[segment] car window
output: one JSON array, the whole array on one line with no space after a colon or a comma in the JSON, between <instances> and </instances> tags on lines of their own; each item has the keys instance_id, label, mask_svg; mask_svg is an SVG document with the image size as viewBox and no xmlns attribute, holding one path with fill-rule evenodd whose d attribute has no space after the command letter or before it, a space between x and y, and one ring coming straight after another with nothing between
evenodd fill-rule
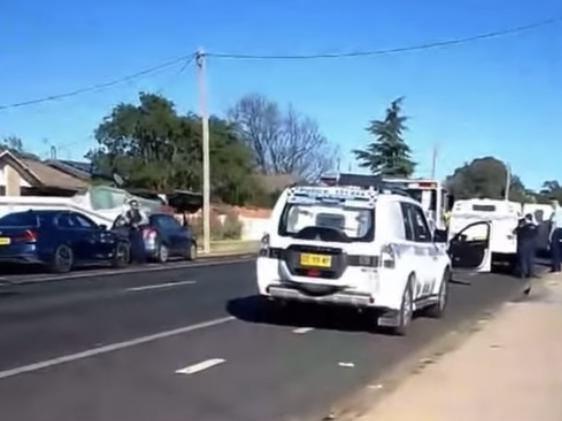
<instances>
[{"instance_id":1,"label":"car window","mask_svg":"<svg viewBox=\"0 0 562 421\"><path fill-rule=\"evenodd\" d=\"M75 213L73 213L72 215L71 213L71 218L72 222L76 228L80 228L89 229L95 228L97 225L91 220L83 215Z\"/></svg>"},{"instance_id":2,"label":"car window","mask_svg":"<svg viewBox=\"0 0 562 421\"><path fill-rule=\"evenodd\" d=\"M409 241L414 241L414 231L412 219L410 210L411 206L410 204L403 202L400 203L402 212L402 216L404 227L405 239Z\"/></svg>"},{"instance_id":3,"label":"car window","mask_svg":"<svg viewBox=\"0 0 562 421\"><path fill-rule=\"evenodd\" d=\"M177 230L181 229L181 225L176 221L176 219L170 216L165 216L163 215L156 218L157 224L160 227L166 230L170 231Z\"/></svg>"},{"instance_id":4,"label":"car window","mask_svg":"<svg viewBox=\"0 0 562 421\"><path fill-rule=\"evenodd\" d=\"M24 213L17 213L9 214L1 218L0 219L0 226L11 227L20 227L37 226L37 219L35 214L27 212Z\"/></svg>"},{"instance_id":5,"label":"car window","mask_svg":"<svg viewBox=\"0 0 562 421\"><path fill-rule=\"evenodd\" d=\"M74 228L77 226L76 225L75 221L71 218L70 214L65 212L58 215L56 219L56 225L62 228Z\"/></svg>"},{"instance_id":6,"label":"car window","mask_svg":"<svg viewBox=\"0 0 562 421\"><path fill-rule=\"evenodd\" d=\"M431 233L425 217L424 213L422 209L416 206L410 205L411 218L413 226L414 234L414 238L416 242L427 242L431 241Z\"/></svg>"}]
</instances>

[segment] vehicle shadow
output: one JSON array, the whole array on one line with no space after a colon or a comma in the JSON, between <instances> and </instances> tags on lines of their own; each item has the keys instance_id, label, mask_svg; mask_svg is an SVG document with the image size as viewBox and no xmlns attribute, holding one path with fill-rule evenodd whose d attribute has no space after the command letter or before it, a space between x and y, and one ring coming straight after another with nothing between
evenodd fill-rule
<instances>
[{"instance_id":1,"label":"vehicle shadow","mask_svg":"<svg viewBox=\"0 0 562 421\"><path fill-rule=\"evenodd\" d=\"M254 295L230 300L227 304L226 309L229 314L239 320L251 323L291 327L296 328L306 327L318 329L351 332L363 332L388 334L388 329L376 326L376 318L378 314L374 311L367 310L360 312L356 310L344 307L313 305L307 305L295 303L289 303L282 305L272 302L262 297Z\"/></svg>"}]
</instances>

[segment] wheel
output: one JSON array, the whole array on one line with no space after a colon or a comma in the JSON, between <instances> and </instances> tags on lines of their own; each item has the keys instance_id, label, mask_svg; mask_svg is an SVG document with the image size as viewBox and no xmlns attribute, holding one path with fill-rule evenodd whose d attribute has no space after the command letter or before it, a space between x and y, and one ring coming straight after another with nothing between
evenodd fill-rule
<instances>
[{"instance_id":1,"label":"wheel","mask_svg":"<svg viewBox=\"0 0 562 421\"><path fill-rule=\"evenodd\" d=\"M197 259L198 249L197 251L197 246L195 242L192 242L189 249L186 253L186 260L193 261Z\"/></svg>"},{"instance_id":2,"label":"wheel","mask_svg":"<svg viewBox=\"0 0 562 421\"><path fill-rule=\"evenodd\" d=\"M74 263L74 258L72 249L68 246L63 244L57 247L53 255L50 267L51 272L56 273L65 273L70 272L72 268Z\"/></svg>"},{"instance_id":3,"label":"wheel","mask_svg":"<svg viewBox=\"0 0 562 421\"><path fill-rule=\"evenodd\" d=\"M128 265L130 260L130 248L128 244L121 242L117 244L112 262L112 266L116 268L122 268Z\"/></svg>"},{"instance_id":4,"label":"wheel","mask_svg":"<svg viewBox=\"0 0 562 421\"><path fill-rule=\"evenodd\" d=\"M162 263L162 264L167 262L169 258L169 251L168 247L164 244L161 243L159 246L157 255L157 259L158 263Z\"/></svg>"},{"instance_id":5,"label":"wheel","mask_svg":"<svg viewBox=\"0 0 562 421\"><path fill-rule=\"evenodd\" d=\"M448 294L450 277L450 273L448 268L443 275L443 277L439 291L438 296L438 302L430 306L426 309L426 316L434 318L439 318L443 317L447 305L448 299Z\"/></svg>"},{"instance_id":6,"label":"wheel","mask_svg":"<svg viewBox=\"0 0 562 421\"><path fill-rule=\"evenodd\" d=\"M412 288L414 283L411 276L405 288L403 293L401 306L398 317L398 324L392 329L394 334L401 336L407 335L406 334L409 326L412 320L413 314L413 292Z\"/></svg>"}]
</instances>

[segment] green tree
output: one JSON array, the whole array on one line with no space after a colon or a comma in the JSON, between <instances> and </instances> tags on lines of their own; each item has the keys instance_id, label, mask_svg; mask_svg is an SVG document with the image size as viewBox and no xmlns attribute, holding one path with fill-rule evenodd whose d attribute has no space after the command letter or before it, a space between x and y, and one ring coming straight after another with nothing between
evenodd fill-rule
<instances>
[{"instance_id":1,"label":"green tree","mask_svg":"<svg viewBox=\"0 0 562 421\"><path fill-rule=\"evenodd\" d=\"M486 157L476 159L456 169L453 174L448 177L446 182L449 192L457 199L479 198L500 199L504 199L507 180L507 167L503 162L493 157ZM509 194L509 199L518 202L527 202L533 200L531 192L526 189L520 178L516 175L512 175L511 180Z\"/></svg>"},{"instance_id":2,"label":"green tree","mask_svg":"<svg viewBox=\"0 0 562 421\"><path fill-rule=\"evenodd\" d=\"M416 163L411 159L411 150L403 138L403 133L406 129L405 123L408 118L402 114L402 106L403 98L398 98L392 102L389 108L387 108L384 120L372 120L367 131L376 138L363 150L355 150L354 153L361 167L368 168L374 174L379 174L386 177L409 177L414 171Z\"/></svg>"},{"instance_id":3,"label":"green tree","mask_svg":"<svg viewBox=\"0 0 562 421\"><path fill-rule=\"evenodd\" d=\"M176 111L173 103L164 97L155 94L141 93L139 97L139 104L118 104L94 132L99 146L88 154L94 165L95 172L108 175L118 172L126 181L127 186L146 188L162 192L178 189L200 190L201 181L202 141L200 120L195 114L179 115ZM239 137L231 124L213 116L210 120L211 182L211 190L214 198L228 203L241 204L250 199L255 193L252 178L252 160L251 152Z\"/></svg>"}]
</instances>

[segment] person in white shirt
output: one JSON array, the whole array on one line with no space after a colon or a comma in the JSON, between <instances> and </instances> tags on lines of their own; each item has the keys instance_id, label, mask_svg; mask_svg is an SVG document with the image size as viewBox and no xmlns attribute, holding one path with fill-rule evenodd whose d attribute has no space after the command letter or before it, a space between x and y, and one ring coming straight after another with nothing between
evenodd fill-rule
<instances>
[{"instance_id":1,"label":"person in white shirt","mask_svg":"<svg viewBox=\"0 0 562 421\"><path fill-rule=\"evenodd\" d=\"M551 272L561 272L562 254L562 249L561 245L562 237L562 209L559 205L557 201L553 201L553 213L551 221L552 223L550 239L551 261Z\"/></svg>"}]
</instances>

